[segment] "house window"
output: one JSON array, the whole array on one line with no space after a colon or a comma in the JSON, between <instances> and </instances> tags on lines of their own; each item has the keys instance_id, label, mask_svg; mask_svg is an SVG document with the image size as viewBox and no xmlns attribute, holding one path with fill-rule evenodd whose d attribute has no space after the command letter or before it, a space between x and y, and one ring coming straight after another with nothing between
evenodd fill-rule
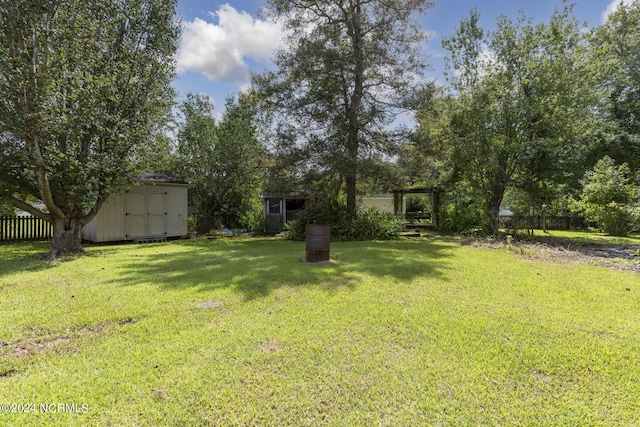
<instances>
[{"instance_id":1,"label":"house window","mask_svg":"<svg viewBox=\"0 0 640 427\"><path fill-rule=\"evenodd\" d=\"M268 213L274 214L278 214L281 213L281 204L279 199L269 199L268 202Z\"/></svg>"}]
</instances>

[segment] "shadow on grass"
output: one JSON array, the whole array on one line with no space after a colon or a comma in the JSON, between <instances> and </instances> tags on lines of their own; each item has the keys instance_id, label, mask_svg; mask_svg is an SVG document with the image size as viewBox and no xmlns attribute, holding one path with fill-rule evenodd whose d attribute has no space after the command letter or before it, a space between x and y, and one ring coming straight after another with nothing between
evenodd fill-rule
<instances>
[{"instance_id":1,"label":"shadow on grass","mask_svg":"<svg viewBox=\"0 0 640 427\"><path fill-rule=\"evenodd\" d=\"M49 243L44 241L7 241L0 243L0 276L19 272L36 271L52 268L55 265L48 259Z\"/></svg>"},{"instance_id":2,"label":"shadow on grass","mask_svg":"<svg viewBox=\"0 0 640 427\"><path fill-rule=\"evenodd\" d=\"M448 264L446 260L452 247L444 243L424 240L413 241L361 242L340 242L331 244L331 263L305 263L305 242L296 242L269 240L214 241L201 240L172 242L180 250L139 253L119 264L118 284L133 286L144 283L151 283L165 289L196 288L200 291L228 288L242 294L246 300L262 297L281 287L318 286L330 292L343 288L355 287L364 280L379 278L404 282L423 277L442 278Z\"/></svg>"}]
</instances>

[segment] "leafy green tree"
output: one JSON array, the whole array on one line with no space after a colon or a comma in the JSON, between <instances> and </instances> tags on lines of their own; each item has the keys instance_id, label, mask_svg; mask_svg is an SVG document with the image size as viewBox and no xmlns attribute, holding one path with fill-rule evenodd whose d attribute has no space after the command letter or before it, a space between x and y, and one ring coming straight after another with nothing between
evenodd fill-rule
<instances>
[{"instance_id":1,"label":"leafy green tree","mask_svg":"<svg viewBox=\"0 0 640 427\"><path fill-rule=\"evenodd\" d=\"M240 95L238 100L229 97L226 102L226 110L222 119L217 123L213 115L214 108L209 98L204 95L189 94L180 107L182 117L178 127L176 174L190 183L189 195L190 201L197 209L196 230L203 233L222 225L231 227L238 226L243 215L253 208L252 202L258 197L263 178L263 168L264 146L260 143L256 119L256 112L248 95Z\"/></svg>"},{"instance_id":2,"label":"leafy green tree","mask_svg":"<svg viewBox=\"0 0 640 427\"><path fill-rule=\"evenodd\" d=\"M634 184L630 170L626 162L617 167L613 158L606 156L597 162L594 168L586 173L582 182L583 186L581 197L576 206L585 216L589 220L599 223L606 232L614 236L626 236L634 223L638 221L640 212L638 205L639 200L638 187Z\"/></svg>"},{"instance_id":3,"label":"leafy green tree","mask_svg":"<svg viewBox=\"0 0 640 427\"><path fill-rule=\"evenodd\" d=\"M609 16L606 23L594 31L590 39L592 48L593 71L600 83L598 87L601 91L605 105L602 110L605 117L611 121L614 127L607 130L606 137L602 138L604 142L595 152L599 159L605 153L620 162L628 163L632 170L640 169L640 2L621 3L617 10Z\"/></svg>"},{"instance_id":4,"label":"leafy green tree","mask_svg":"<svg viewBox=\"0 0 640 427\"><path fill-rule=\"evenodd\" d=\"M444 142L450 137L449 132L450 110L451 100L444 93L442 88L438 88L425 107L416 112L417 127L410 141L400 147L397 164L406 180L404 186L414 186L423 185L429 187L443 187L452 186L451 171L447 161L450 157L452 151L450 146Z\"/></svg>"},{"instance_id":5,"label":"leafy green tree","mask_svg":"<svg viewBox=\"0 0 640 427\"><path fill-rule=\"evenodd\" d=\"M372 168L363 168L363 160L394 151L403 133L392 131L390 124L397 114L413 107L413 95L422 87L418 82L425 64L420 51L420 44L427 35L419 29L415 16L433 6L430 0L392 0L383 2L363 0L298 1L270 0L268 13L283 21L288 34L285 47L276 54L275 61L278 70L254 77L254 83L262 95L264 104L273 108L279 121L279 149L289 155L284 158L296 165L291 175L295 176L308 171L324 182L324 188L344 189L348 211L355 212L359 178Z\"/></svg>"},{"instance_id":6,"label":"leafy green tree","mask_svg":"<svg viewBox=\"0 0 640 427\"><path fill-rule=\"evenodd\" d=\"M138 151L158 129L160 119L168 113L173 94L170 84L174 73L174 56L180 29L175 17L176 0L50 0L0 0L0 174L0 196L14 205L52 223L54 231L51 247L52 258L65 251L81 251L82 227L94 217L107 197L133 175ZM43 201L48 211L43 212L27 202L29 196Z\"/></svg>"},{"instance_id":7,"label":"leafy green tree","mask_svg":"<svg viewBox=\"0 0 640 427\"><path fill-rule=\"evenodd\" d=\"M13 206L6 202L0 200L0 216L11 216L15 215L16 210Z\"/></svg>"},{"instance_id":8,"label":"leafy green tree","mask_svg":"<svg viewBox=\"0 0 640 427\"><path fill-rule=\"evenodd\" d=\"M498 213L506 190L510 185L539 189L540 183L561 178L580 153L577 136L584 134L593 115L591 109L594 104L586 58L586 47L581 34L581 28L571 15L571 7L566 6L561 10L556 10L547 24L534 25L522 15L516 23L505 17L498 18L495 31L487 33L478 26L478 13L474 9L468 19L463 20L454 36L444 40L443 45L450 51L449 64L451 71L448 80L453 90L447 101L445 127L434 132L448 155L449 169L452 178L465 181L475 190L477 199L483 203L491 233L498 233Z\"/></svg>"}]
</instances>

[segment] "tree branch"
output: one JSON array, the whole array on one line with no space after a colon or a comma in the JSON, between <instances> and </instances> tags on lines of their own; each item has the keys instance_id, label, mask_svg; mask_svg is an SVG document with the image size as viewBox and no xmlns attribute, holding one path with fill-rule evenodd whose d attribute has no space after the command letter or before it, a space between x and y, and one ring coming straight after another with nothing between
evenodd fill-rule
<instances>
[{"instance_id":1,"label":"tree branch","mask_svg":"<svg viewBox=\"0 0 640 427\"><path fill-rule=\"evenodd\" d=\"M50 223L54 222L53 221L53 217L49 214L45 213L29 204L20 199L16 198L15 196L6 194L3 190L0 190L0 196L6 199L15 207L23 210L29 213Z\"/></svg>"}]
</instances>

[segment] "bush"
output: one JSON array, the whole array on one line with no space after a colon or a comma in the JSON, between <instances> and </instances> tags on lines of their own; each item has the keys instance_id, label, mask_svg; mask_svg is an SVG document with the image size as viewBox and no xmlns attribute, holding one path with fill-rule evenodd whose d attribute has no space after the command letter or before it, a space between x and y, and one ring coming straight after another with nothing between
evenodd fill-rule
<instances>
[{"instance_id":1,"label":"bush","mask_svg":"<svg viewBox=\"0 0 640 427\"><path fill-rule=\"evenodd\" d=\"M430 202L426 194L409 194L406 198L406 212L424 212L430 210Z\"/></svg>"},{"instance_id":2,"label":"bush","mask_svg":"<svg viewBox=\"0 0 640 427\"><path fill-rule=\"evenodd\" d=\"M390 214L381 213L376 208L349 214L345 204L336 201L323 199L315 202L300 213L298 219L288 223L285 237L291 240L304 240L306 236L306 224L331 224L331 239L335 241L364 240L386 240L398 237L403 228L399 220Z\"/></svg>"},{"instance_id":3,"label":"bush","mask_svg":"<svg viewBox=\"0 0 640 427\"><path fill-rule=\"evenodd\" d=\"M596 222L609 234L615 236L626 236L638 220L638 200L637 189L633 184L629 168L626 163L616 167L614 160L606 156L597 162L592 171L587 172L582 182L583 188L580 200L576 204L576 210L583 212L587 220Z\"/></svg>"},{"instance_id":4,"label":"bush","mask_svg":"<svg viewBox=\"0 0 640 427\"><path fill-rule=\"evenodd\" d=\"M438 228L442 231L449 233L476 233L481 232L486 229L486 219L480 208L471 203L463 203L455 201L440 205L439 215L440 219Z\"/></svg>"},{"instance_id":5,"label":"bush","mask_svg":"<svg viewBox=\"0 0 640 427\"><path fill-rule=\"evenodd\" d=\"M250 230L254 234L263 234L265 225L264 213L262 204L254 204L251 209L241 214L239 220L241 227Z\"/></svg>"}]
</instances>

